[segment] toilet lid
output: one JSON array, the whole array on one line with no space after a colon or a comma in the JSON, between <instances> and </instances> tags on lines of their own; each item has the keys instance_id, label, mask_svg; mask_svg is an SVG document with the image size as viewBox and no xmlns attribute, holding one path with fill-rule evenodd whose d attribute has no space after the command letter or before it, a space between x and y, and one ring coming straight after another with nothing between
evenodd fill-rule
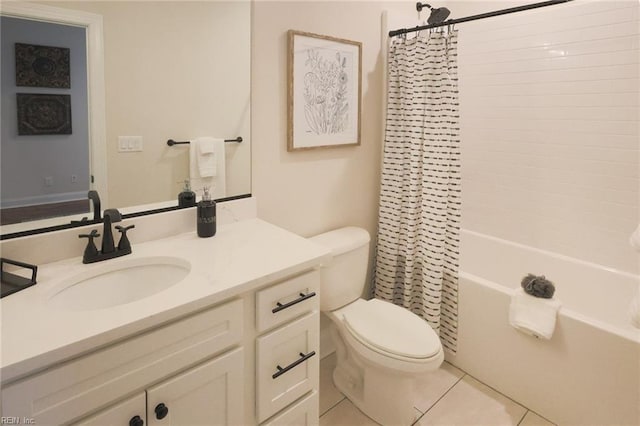
<instances>
[{"instance_id":1,"label":"toilet lid","mask_svg":"<svg viewBox=\"0 0 640 426\"><path fill-rule=\"evenodd\" d=\"M356 303L352 308L344 311L344 323L354 336L374 350L379 350L392 354L412 358L428 358L437 354L441 349L440 339L426 321L406 309L388 302L376 299L372 299L364 303Z\"/></svg>"}]
</instances>

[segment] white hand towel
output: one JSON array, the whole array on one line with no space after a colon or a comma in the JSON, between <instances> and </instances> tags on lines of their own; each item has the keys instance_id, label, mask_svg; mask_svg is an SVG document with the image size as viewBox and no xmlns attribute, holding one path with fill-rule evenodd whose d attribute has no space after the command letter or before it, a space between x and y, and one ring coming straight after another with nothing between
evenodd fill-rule
<instances>
[{"instance_id":1,"label":"white hand towel","mask_svg":"<svg viewBox=\"0 0 640 426\"><path fill-rule=\"evenodd\" d=\"M199 198L202 194L202 189L205 187L209 188L209 192L213 200L226 197L226 176L225 143L223 139L211 138L198 138L191 140L189 152L189 167L191 188L196 193ZM215 162L214 176L201 176L199 160L201 147L199 140L209 140L214 142L212 144L208 143L202 144L202 149L207 150L213 145L214 158Z\"/></svg>"},{"instance_id":2,"label":"white hand towel","mask_svg":"<svg viewBox=\"0 0 640 426\"><path fill-rule=\"evenodd\" d=\"M209 137L201 137L196 139L196 142L200 155L205 155L210 154L215 152L215 145L221 140Z\"/></svg>"},{"instance_id":3,"label":"white hand towel","mask_svg":"<svg viewBox=\"0 0 640 426\"><path fill-rule=\"evenodd\" d=\"M526 293L521 288L512 293L509 315L509 321L512 326L521 331L532 336L547 339L552 337L555 327L557 312L561 306L560 302L554 298L550 299L537 298Z\"/></svg>"},{"instance_id":4,"label":"white hand towel","mask_svg":"<svg viewBox=\"0 0 640 426\"><path fill-rule=\"evenodd\" d=\"M198 170L201 177L213 177L217 176L217 166L220 150L224 151L224 140L220 139L216 139L209 137L200 137L192 141L197 151L196 154Z\"/></svg>"}]
</instances>

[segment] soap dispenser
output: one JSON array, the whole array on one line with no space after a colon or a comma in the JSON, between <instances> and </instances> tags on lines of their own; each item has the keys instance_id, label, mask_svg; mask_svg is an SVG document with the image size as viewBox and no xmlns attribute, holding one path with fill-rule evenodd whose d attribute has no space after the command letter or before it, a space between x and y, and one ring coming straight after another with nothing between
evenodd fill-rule
<instances>
[{"instance_id":1,"label":"soap dispenser","mask_svg":"<svg viewBox=\"0 0 640 426\"><path fill-rule=\"evenodd\" d=\"M205 238L214 236L216 232L216 203L212 200L207 187L204 187L202 199L197 206L197 233L199 237Z\"/></svg>"},{"instance_id":2,"label":"soap dispenser","mask_svg":"<svg viewBox=\"0 0 640 426\"><path fill-rule=\"evenodd\" d=\"M184 180L184 186L183 191L179 193L178 198L178 207L182 208L187 207L192 207L196 205L196 195L191 189L189 180Z\"/></svg>"}]
</instances>

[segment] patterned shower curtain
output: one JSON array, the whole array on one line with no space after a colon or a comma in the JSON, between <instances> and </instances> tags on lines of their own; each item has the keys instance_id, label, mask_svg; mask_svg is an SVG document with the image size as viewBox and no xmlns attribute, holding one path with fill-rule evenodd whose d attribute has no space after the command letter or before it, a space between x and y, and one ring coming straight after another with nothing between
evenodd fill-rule
<instances>
[{"instance_id":1,"label":"patterned shower curtain","mask_svg":"<svg viewBox=\"0 0 640 426\"><path fill-rule=\"evenodd\" d=\"M403 306L426 320L439 335L445 348L455 354L457 339L457 302L458 256L461 198L459 118L457 78L457 30L444 28L410 39L395 37L390 48L388 72L388 100L380 201L374 288L375 297Z\"/></svg>"}]
</instances>

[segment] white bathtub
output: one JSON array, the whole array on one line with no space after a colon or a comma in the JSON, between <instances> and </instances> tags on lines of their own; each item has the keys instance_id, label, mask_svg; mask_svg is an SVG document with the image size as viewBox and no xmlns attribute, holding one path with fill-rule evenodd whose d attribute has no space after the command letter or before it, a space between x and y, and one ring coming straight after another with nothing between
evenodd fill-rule
<instances>
[{"instance_id":1,"label":"white bathtub","mask_svg":"<svg viewBox=\"0 0 640 426\"><path fill-rule=\"evenodd\" d=\"M553 253L540 250L470 231L462 231L459 287L459 305L458 354L447 358L453 364L546 418L560 425L640 425L640 330L631 326L627 313L630 301L640 286L640 277ZM508 324L509 296L528 272L545 276L556 284L556 297L563 303L552 340L540 340L517 331Z\"/></svg>"}]
</instances>

